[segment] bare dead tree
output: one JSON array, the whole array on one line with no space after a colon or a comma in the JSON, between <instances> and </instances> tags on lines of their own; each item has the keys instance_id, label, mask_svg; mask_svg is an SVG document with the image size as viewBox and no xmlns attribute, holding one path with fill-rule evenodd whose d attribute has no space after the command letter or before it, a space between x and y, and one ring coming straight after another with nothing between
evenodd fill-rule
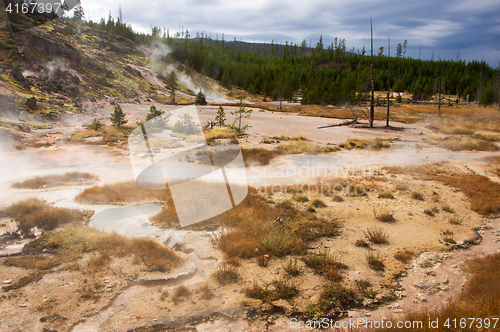
<instances>
[{"instance_id":1,"label":"bare dead tree","mask_svg":"<svg viewBox=\"0 0 500 332\"><path fill-rule=\"evenodd\" d=\"M499 65L497 69L497 88L498 102L499 110L500 108L500 63L499 61Z\"/></svg>"},{"instance_id":2,"label":"bare dead tree","mask_svg":"<svg viewBox=\"0 0 500 332\"><path fill-rule=\"evenodd\" d=\"M370 108L370 112L369 125L372 129L373 126L374 118L374 71L373 50L373 36L372 21L372 17L370 14L370 18L371 38L371 93Z\"/></svg>"},{"instance_id":3,"label":"bare dead tree","mask_svg":"<svg viewBox=\"0 0 500 332\"><path fill-rule=\"evenodd\" d=\"M388 62L389 60L388 67L388 83L387 102L387 109L386 126L389 126L390 110L390 95L391 87L390 76L391 70L390 63L391 65L390 41L390 37L388 33L388 58L389 56Z\"/></svg>"}]
</instances>

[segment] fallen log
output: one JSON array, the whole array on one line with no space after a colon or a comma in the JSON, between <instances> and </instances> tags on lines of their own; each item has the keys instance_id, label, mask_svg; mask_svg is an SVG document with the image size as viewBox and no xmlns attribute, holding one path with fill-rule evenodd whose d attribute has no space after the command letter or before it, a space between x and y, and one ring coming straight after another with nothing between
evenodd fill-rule
<instances>
[{"instance_id":1,"label":"fallen log","mask_svg":"<svg viewBox=\"0 0 500 332\"><path fill-rule=\"evenodd\" d=\"M357 117L352 120L343 122L344 123L337 124L333 124L317 127L317 129L327 128L334 127L345 126L354 124L358 124Z\"/></svg>"}]
</instances>

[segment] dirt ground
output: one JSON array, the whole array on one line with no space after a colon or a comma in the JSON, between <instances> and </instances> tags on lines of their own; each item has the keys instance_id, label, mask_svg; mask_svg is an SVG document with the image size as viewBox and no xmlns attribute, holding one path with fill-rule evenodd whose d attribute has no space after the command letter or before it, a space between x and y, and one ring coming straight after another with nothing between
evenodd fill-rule
<instances>
[{"instance_id":1,"label":"dirt ground","mask_svg":"<svg viewBox=\"0 0 500 332\"><path fill-rule=\"evenodd\" d=\"M498 250L499 219L487 220L471 210L468 198L460 191L435 181L419 180L407 175L387 173L382 166L413 164L405 158L418 154L420 163L442 161L444 166L455 172L483 174L498 182L497 167L484 157L498 157L498 153L451 153L423 141L432 132L420 125L393 124L403 130L338 127L320 129L316 127L344 121L333 119L301 116L255 109L251 118L243 120L250 128L240 141L242 147L276 147L262 142L274 136L304 136L320 145L339 144L352 137L396 139L389 151L372 151L362 154L353 150L340 153L352 164L369 164L371 159L362 159L373 155L376 161L372 174L349 173L346 178L327 178L330 183L349 181L362 184L367 188L366 195L352 196L339 192L343 202L337 202L330 196L307 192L308 200L321 199L327 207L316 208L315 216L341 222L341 235L334 238L322 238L308 244L308 252L331 253L349 267L344 273L344 284L354 288L356 280L369 280L377 294L374 299L366 300L363 308L349 311L350 317L378 317L406 312L415 305L422 305L431 308L441 305L446 298L458 294L465 279L459 268L461 261ZM241 260L241 266L236 267L240 277L235 284L219 285L212 275L224 261L222 253L210 245L210 231L178 231L164 230L164 234L151 237L174 249L185 259L185 264L167 273L148 272L128 258L115 259L91 281L85 279L88 254L72 264L63 265L35 282L16 290L2 291L0 295L0 326L7 331L109 331L148 330L234 331L291 330L287 315L308 310L308 304L316 302L327 283L324 277L314 273L299 257L271 259L267 267L258 266L256 259ZM74 202L74 197L90 184L32 191L9 188L11 183L39 175L72 171L88 171L100 177L99 184L131 180L127 153L121 146L107 147L68 144L67 139L95 117L107 124L113 107L107 100L84 104L86 113L59 121L52 129L32 130L31 134L35 141L53 143L50 147L35 150L4 153L4 174L0 179L0 208L5 207L21 199L34 196L46 199L55 206L89 208L99 211L106 207L82 206ZM284 266L290 259L296 260L301 272L289 280L298 288L298 295L289 300L266 303L246 297L244 290L255 282L265 285L285 276ZM442 232L448 230L453 233L453 240L460 244L476 237L475 227L482 227L484 242L470 249L447 252L451 245L444 243ZM388 238L389 244L371 244L369 248L358 247L353 243L364 238L367 228L381 227ZM151 103L121 104L130 124L145 118ZM0 281L5 287L29 274L28 270L2 265L0 269ZM276 204L289 199L298 210L306 212L311 202L300 203L295 200L296 193L278 191L265 196ZM99 297L95 299L81 299L79 292L87 282L98 282ZM369 269L366 258L369 253L380 255L386 266L385 272ZM215 117L217 106L197 107L202 125ZM393 257L401 250L413 251L413 259L406 264ZM392 212L396 222L384 223L375 217L383 211ZM290 160L285 157L272 162L270 169L289 164ZM394 199L378 198L379 194L385 191L393 192ZM302 183L316 183L319 179L312 177L301 178ZM462 223L455 225L449 223L451 216L457 216ZM423 201L412 198L412 192L422 193ZM186 294L176 294L180 286L188 287ZM159 109L167 111L175 107L155 104ZM229 122L233 122L229 112L235 108L225 107ZM289 179L274 178L275 183L286 183ZM438 211L432 216L425 212L434 208ZM444 211L445 204L452 212Z\"/></svg>"}]
</instances>

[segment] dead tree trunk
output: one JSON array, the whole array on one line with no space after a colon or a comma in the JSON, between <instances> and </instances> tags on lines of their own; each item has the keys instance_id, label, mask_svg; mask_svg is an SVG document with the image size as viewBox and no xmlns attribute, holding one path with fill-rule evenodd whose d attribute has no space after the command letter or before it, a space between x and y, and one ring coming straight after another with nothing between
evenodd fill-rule
<instances>
[{"instance_id":1,"label":"dead tree trunk","mask_svg":"<svg viewBox=\"0 0 500 332\"><path fill-rule=\"evenodd\" d=\"M388 34L388 58L389 56L388 62L389 60L388 67L388 83L387 102L387 109L386 126L389 126L390 112L390 94L391 88L390 75L391 71L390 62L391 57L390 54L390 38Z\"/></svg>"},{"instance_id":2,"label":"dead tree trunk","mask_svg":"<svg viewBox=\"0 0 500 332\"><path fill-rule=\"evenodd\" d=\"M373 36L372 21L372 17L370 16L371 37L371 94L370 107L370 111L369 126L373 128L374 116L374 72L373 51Z\"/></svg>"}]
</instances>

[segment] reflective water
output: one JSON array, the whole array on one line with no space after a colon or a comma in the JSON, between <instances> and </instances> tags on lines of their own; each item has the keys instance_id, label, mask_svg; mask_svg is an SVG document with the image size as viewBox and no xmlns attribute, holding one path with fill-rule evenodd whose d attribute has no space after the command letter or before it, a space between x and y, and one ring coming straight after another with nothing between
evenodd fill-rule
<instances>
[{"instance_id":1,"label":"reflective water","mask_svg":"<svg viewBox=\"0 0 500 332\"><path fill-rule=\"evenodd\" d=\"M110 232L111 231L115 231L120 234L130 236L143 236L153 234L159 234L164 232L157 227L151 225L149 218L157 214L161 211L161 205L146 204L145 205L133 206L124 206L105 209L95 214L95 216L90 221L89 225L99 230Z\"/></svg>"}]
</instances>

